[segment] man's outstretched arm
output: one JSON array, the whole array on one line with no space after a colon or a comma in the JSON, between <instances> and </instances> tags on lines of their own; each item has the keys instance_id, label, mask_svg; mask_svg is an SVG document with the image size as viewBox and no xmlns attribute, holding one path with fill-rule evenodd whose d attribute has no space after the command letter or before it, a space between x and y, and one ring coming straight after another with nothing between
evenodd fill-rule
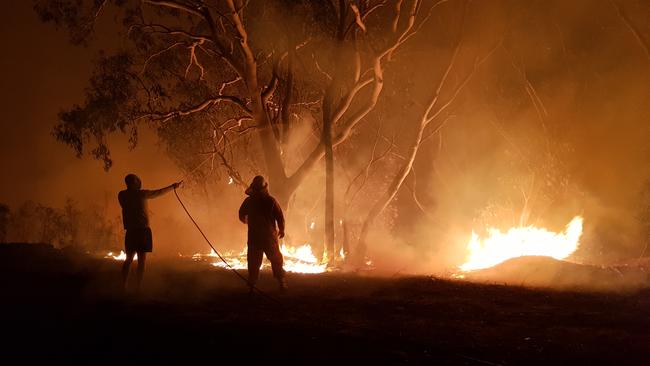
<instances>
[{"instance_id":1,"label":"man's outstretched arm","mask_svg":"<svg viewBox=\"0 0 650 366\"><path fill-rule=\"evenodd\" d=\"M180 187L182 180L181 182L177 182L163 188L155 190L143 190L144 194L146 198L155 198L160 196L176 188Z\"/></svg>"}]
</instances>

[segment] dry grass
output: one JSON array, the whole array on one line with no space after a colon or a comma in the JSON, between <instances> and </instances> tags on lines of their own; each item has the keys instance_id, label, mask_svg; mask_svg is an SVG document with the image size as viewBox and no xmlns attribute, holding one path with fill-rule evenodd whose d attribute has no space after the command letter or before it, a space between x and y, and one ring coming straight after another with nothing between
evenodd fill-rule
<instances>
[{"instance_id":1,"label":"dry grass","mask_svg":"<svg viewBox=\"0 0 650 366\"><path fill-rule=\"evenodd\" d=\"M247 294L239 280L227 272L180 260L151 261L145 291L139 296L119 293L119 263L47 250L3 247L0 252L4 354L15 353L26 361L73 362L91 364L144 363L163 364L224 364L229 361L244 364L450 364L455 365L646 364L650 353L650 291L640 291L626 294L565 292L449 281L428 277L381 278L355 274L290 275L290 293L278 294L269 273L264 273L260 287L279 300L281 305Z\"/></svg>"}]
</instances>

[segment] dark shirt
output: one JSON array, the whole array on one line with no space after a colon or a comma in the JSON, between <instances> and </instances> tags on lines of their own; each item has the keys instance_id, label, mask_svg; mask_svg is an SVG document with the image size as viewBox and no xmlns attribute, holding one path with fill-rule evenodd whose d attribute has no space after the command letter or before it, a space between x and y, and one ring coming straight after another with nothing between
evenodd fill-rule
<instances>
[{"instance_id":1,"label":"dark shirt","mask_svg":"<svg viewBox=\"0 0 650 366\"><path fill-rule=\"evenodd\" d=\"M167 188L156 190L143 190L127 189L119 192L118 197L119 202L122 208L122 215L124 228L127 230L132 229L148 228L149 226L148 210L147 205L147 199L155 198L165 193L169 189Z\"/></svg>"},{"instance_id":2,"label":"dark shirt","mask_svg":"<svg viewBox=\"0 0 650 366\"><path fill-rule=\"evenodd\" d=\"M284 232L285 221L281 207L275 199L267 193L261 192L256 192L245 199L240 208L239 213L239 217L242 222L248 222L248 245L259 247L264 247L278 242L278 230ZM247 215L247 221L245 220Z\"/></svg>"}]
</instances>

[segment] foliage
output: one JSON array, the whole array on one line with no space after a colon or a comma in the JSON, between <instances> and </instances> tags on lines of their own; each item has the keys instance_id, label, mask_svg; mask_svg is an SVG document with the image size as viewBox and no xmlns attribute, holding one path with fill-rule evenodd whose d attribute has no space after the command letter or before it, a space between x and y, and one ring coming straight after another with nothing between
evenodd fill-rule
<instances>
[{"instance_id":1,"label":"foliage","mask_svg":"<svg viewBox=\"0 0 650 366\"><path fill-rule=\"evenodd\" d=\"M650 180L646 180L643 185L639 193L639 195L636 218L640 225L644 241L646 244L646 250L650 235ZM645 249L643 254L647 254Z\"/></svg>"},{"instance_id":2,"label":"foliage","mask_svg":"<svg viewBox=\"0 0 650 366\"><path fill-rule=\"evenodd\" d=\"M48 243L60 248L69 246L90 251L96 251L115 247L119 240L118 235L120 231L119 218L111 219L105 216L106 209L94 204L83 207L71 199L67 199L63 208L57 208L30 201L24 203L8 217L8 239L15 242L33 242Z\"/></svg>"},{"instance_id":3,"label":"foliage","mask_svg":"<svg viewBox=\"0 0 650 366\"><path fill-rule=\"evenodd\" d=\"M394 9L384 1L364 1L318 2L301 0L267 1L165 1L35 0L35 9L42 19L66 30L75 44L83 44L93 41L94 29L99 18L110 13L116 20L110 27L125 36L119 51L99 55L83 103L61 112L54 134L58 140L71 146L78 156L88 153L103 162L106 170L113 164L106 136L118 131L128 134L133 147L137 144L138 128L147 123L157 130L169 153L182 167L204 179L217 168L244 184L238 170L262 172L265 164L271 180L296 178L286 183L294 189L322 154L319 138L309 144L290 144L293 127L308 128L316 137L321 134L323 118L329 119L339 112L335 143L345 140L350 129L373 108L377 100L365 90L384 82L374 61L394 63L392 51L407 39L413 25L408 17L415 15L420 1L409 1ZM321 103L327 92L332 116L324 116ZM272 128L276 142L265 141L264 133ZM262 138L262 145L252 138L257 131ZM264 115L257 112L260 97ZM295 172L287 175L285 169Z\"/></svg>"},{"instance_id":4,"label":"foliage","mask_svg":"<svg viewBox=\"0 0 650 366\"><path fill-rule=\"evenodd\" d=\"M4 204L0 204L0 242L5 242L9 225L10 213L11 212L9 206L8 206Z\"/></svg>"}]
</instances>

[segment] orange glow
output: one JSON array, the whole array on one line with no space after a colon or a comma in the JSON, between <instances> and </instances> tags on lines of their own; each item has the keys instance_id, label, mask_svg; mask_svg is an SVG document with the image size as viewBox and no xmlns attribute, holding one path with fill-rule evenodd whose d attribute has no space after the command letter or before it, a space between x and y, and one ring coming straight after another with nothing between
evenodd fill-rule
<instances>
[{"instance_id":1,"label":"orange glow","mask_svg":"<svg viewBox=\"0 0 650 366\"><path fill-rule=\"evenodd\" d=\"M579 240L582 234L583 218L577 215L566 227L564 232L556 233L543 228L539 228L532 226L511 228L505 233L495 228L488 228L488 238L480 238L474 231L467 247L469 253L466 262L459 267L463 271L468 271L482 269L494 266L512 258L524 256L546 256L558 259L565 259L579 247Z\"/></svg>"},{"instance_id":2,"label":"orange glow","mask_svg":"<svg viewBox=\"0 0 650 366\"><path fill-rule=\"evenodd\" d=\"M283 244L280 248L284 258L284 268L287 272L302 273L322 273L327 271L327 263L320 263L313 253L312 249L310 244L304 244L298 247L288 246ZM237 253L232 251L223 253L222 255L233 269L247 269L246 253L246 249ZM213 266L221 268L228 268L218 257L212 250L207 254L196 253L191 257L195 260L208 259ZM262 265L262 269L270 268L270 263L265 259Z\"/></svg>"},{"instance_id":3,"label":"orange glow","mask_svg":"<svg viewBox=\"0 0 650 366\"><path fill-rule=\"evenodd\" d=\"M126 260L126 253L123 251L119 251L121 252L117 255L116 254L115 256L113 252L109 252L103 257L113 259L118 261L122 261ZM134 260L137 260L137 254L134 255Z\"/></svg>"}]
</instances>

